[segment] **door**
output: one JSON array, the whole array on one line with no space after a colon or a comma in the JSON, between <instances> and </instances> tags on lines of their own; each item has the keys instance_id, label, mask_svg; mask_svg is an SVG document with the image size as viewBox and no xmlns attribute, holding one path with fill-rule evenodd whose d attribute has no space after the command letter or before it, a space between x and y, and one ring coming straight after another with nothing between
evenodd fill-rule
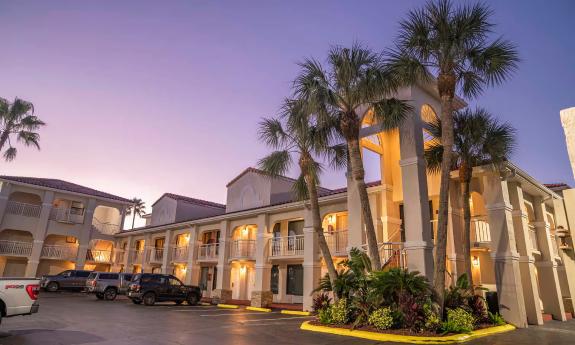
<instances>
[{"instance_id":1,"label":"door","mask_svg":"<svg viewBox=\"0 0 575 345\"><path fill-rule=\"evenodd\" d=\"M91 272L89 271L76 271L75 273L75 277L73 280L74 287L84 287L87 279Z\"/></svg>"},{"instance_id":2,"label":"door","mask_svg":"<svg viewBox=\"0 0 575 345\"><path fill-rule=\"evenodd\" d=\"M155 261L159 261L161 262L163 258L163 252L165 240L165 238L157 238L155 239L154 248L155 250L153 251L154 259Z\"/></svg>"},{"instance_id":3,"label":"door","mask_svg":"<svg viewBox=\"0 0 575 345\"><path fill-rule=\"evenodd\" d=\"M278 294L279 292L279 266L277 265L273 265L271 269L270 288L271 292L274 294Z\"/></svg>"},{"instance_id":4,"label":"door","mask_svg":"<svg viewBox=\"0 0 575 345\"><path fill-rule=\"evenodd\" d=\"M287 281L286 292L288 295L299 296L303 296L303 265L287 265Z\"/></svg>"},{"instance_id":5,"label":"door","mask_svg":"<svg viewBox=\"0 0 575 345\"><path fill-rule=\"evenodd\" d=\"M208 284L208 278L209 268L207 267L201 267L200 276L199 288L203 291L207 290Z\"/></svg>"}]
</instances>

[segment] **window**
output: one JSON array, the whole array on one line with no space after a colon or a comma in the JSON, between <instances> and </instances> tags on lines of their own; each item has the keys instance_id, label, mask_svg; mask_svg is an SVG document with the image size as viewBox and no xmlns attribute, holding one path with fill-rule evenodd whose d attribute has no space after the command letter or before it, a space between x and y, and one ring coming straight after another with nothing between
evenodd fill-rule
<instances>
[{"instance_id":1,"label":"window","mask_svg":"<svg viewBox=\"0 0 575 345\"><path fill-rule=\"evenodd\" d=\"M156 238L155 241L155 248L158 249L162 249L164 246L165 240L162 236L162 238Z\"/></svg>"},{"instance_id":2,"label":"window","mask_svg":"<svg viewBox=\"0 0 575 345\"><path fill-rule=\"evenodd\" d=\"M273 265L271 269L271 275L270 288L272 293L274 294L278 294L279 292L279 269L278 265Z\"/></svg>"},{"instance_id":3,"label":"window","mask_svg":"<svg viewBox=\"0 0 575 345\"><path fill-rule=\"evenodd\" d=\"M215 290L217 285L217 267L214 267L213 270L212 286L212 290Z\"/></svg>"},{"instance_id":4,"label":"window","mask_svg":"<svg viewBox=\"0 0 575 345\"><path fill-rule=\"evenodd\" d=\"M287 287L286 292L288 295L303 296L303 265L287 265Z\"/></svg>"},{"instance_id":5,"label":"window","mask_svg":"<svg viewBox=\"0 0 575 345\"><path fill-rule=\"evenodd\" d=\"M169 284L172 286L182 286L183 284L178 279L174 277L170 277L169 280Z\"/></svg>"},{"instance_id":6,"label":"window","mask_svg":"<svg viewBox=\"0 0 575 345\"><path fill-rule=\"evenodd\" d=\"M96 272L92 272L89 276L88 279L95 279L97 277L97 273Z\"/></svg>"},{"instance_id":7,"label":"window","mask_svg":"<svg viewBox=\"0 0 575 345\"><path fill-rule=\"evenodd\" d=\"M106 280L115 280L119 279L119 275L118 274L110 273L102 273L101 275L100 273L99 279Z\"/></svg>"},{"instance_id":8,"label":"window","mask_svg":"<svg viewBox=\"0 0 575 345\"><path fill-rule=\"evenodd\" d=\"M133 277L133 275L131 274L125 274L124 276L124 280L127 281L131 281Z\"/></svg>"},{"instance_id":9,"label":"window","mask_svg":"<svg viewBox=\"0 0 575 345\"><path fill-rule=\"evenodd\" d=\"M84 213L84 207L82 203L81 202L73 201L71 203L70 210L70 214L72 214L82 216Z\"/></svg>"},{"instance_id":10,"label":"window","mask_svg":"<svg viewBox=\"0 0 575 345\"><path fill-rule=\"evenodd\" d=\"M77 277L81 277L84 278L89 276L91 272L89 271L76 271L76 275Z\"/></svg>"}]
</instances>

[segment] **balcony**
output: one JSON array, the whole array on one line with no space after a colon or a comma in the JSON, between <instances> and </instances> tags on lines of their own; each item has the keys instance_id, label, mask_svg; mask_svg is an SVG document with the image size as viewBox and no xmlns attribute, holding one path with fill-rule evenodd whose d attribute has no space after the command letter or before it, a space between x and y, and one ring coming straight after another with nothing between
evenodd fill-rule
<instances>
[{"instance_id":1,"label":"balcony","mask_svg":"<svg viewBox=\"0 0 575 345\"><path fill-rule=\"evenodd\" d=\"M50 220L51 220L63 223L78 224L82 224L84 221L84 214L78 214L75 209L65 208L52 208L50 212Z\"/></svg>"},{"instance_id":2,"label":"balcony","mask_svg":"<svg viewBox=\"0 0 575 345\"><path fill-rule=\"evenodd\" d=\"M484 244L488 244L491 242L490 229L489 223L487 221L485 216L473 216L471 219L471 229L470 227L471 235L471 241L476 248Z\"/></svg>"},{"instance_id":3,"label":"balcony","mask_svg":"<svg viewBox=\"0 0 575 345\"><path fill-rule=\"evenodd\" d=\"M348 230L342 230L329 233L324 231L324 236L330 250L330 254L333 256L347 256L348 234Z\"/></svg>"},{"instance_id":4,"label":"balcony","mask_svg":"<svg viewBox=\"0 0 575 345\"><path fill-rule=\"evenodd\" d=\"M382 242L378 244L378 249L381 261L384 268L407 268L407 253L404 249L403 242ZM369 253L366 243L361 247L365 252Z\"/></svg>"},{"instance_id":5,"label":"balcony","mask_svg":"<svg viewBox=\"0 0 575 345\"><path fill-rule=\"evenodd\" d=\"M230 259L245 259L249 260L254 258L255 252L255 240L233 240L230 247Z\"/></svg>"},{"instance_id":6,"label":"balcony","mask_svg":"<svg viewBox=\"0 0 575 345\"><path fill-rule=\"evenodd\" d=\"M11 256L19 256L26 257L31 255L32 247L32 242L22 242L16 241L0 240L0 255Z\"/></svg>"},{"instance_id":7,"label":"balcony","mask_svg":"<svg viewBox=\"0 0 575 345\"><path fill-rule=\"evenodd\" d=\"M116 252L114 262L117 264L123 264L126 255L124 250L119 250L117 251Z\"/></svg>"},{"instance_id":8,"label":"balcony","mask_svg":"<svg viewBox=\"0 0 575 345\"><path fill-rule=\"evenodd\" d=\"M219 243L212 243L210 244L203 244L199 245L198 257L198 261L216 261L218 260L219 252Z\"/></svg>"},{"instance_id":9,"label":"balcony","mask_svg":"<svg viewBox=\"0 0 575 345\"><path fill-rule=\"evenodd\" d=\"M188 259L188 246L178 246L173 248L172 253L172 262L186 263Z\"/></svg>"},{"instance_id":10,"label":"balcony","mask_svg":"<svg viewBox=\"0 0 575 345\"><path fill-rule=\"evenodd\" d=\"M30 204L13 201L9 201L7 204L5 213L9 214L18 215L26 217L39 218L42 209L41 205Z\"/></svg>"},{"instance_id":11,"label":"balcony","mask_svg":"<svg viewBox=\"0 0 575 345\"><path fill-rule=\"evenodd\" d=\"M296 257L304 255L304 235L294 235L290 236L270 238L270 257L274 258L283 257Z\"/></svg>"},{"instance_id":12,"label":"balcony","mask_svg":"<svg viewBox=\"0 0 575 345\"><path fill-rule=\"evenodd\" d=\"M110 263L112 260L112 252L108 250L97 250L91 249L87 251L86 256L86 261L88 261L98 263Z\"/></svg>"},{"instance_id":13,"label":"balcony","mask_svg":"<svg viewBox=\"0 0 575 345\"><path fill-rule=\"evenodd\" d=\"M161 264L163 261L164 248L150 248L149 250L147 259L149 263L157 263Z\"/></svg>"},{"instance_id":14,"label":"balcony","mask_svg":"<svg viewBox=\"0 0 575 345\"><path fill-rule=\"evenodd\" d=\"M132 264L141 264L144 256L144 250L134 250L130 252L130 254L129 259Z\"/></svg>"},{"instance_id":15,"label":"balcony","mask_svg":"<svg viewBox=\"0 0 575 345\"><path fill-rule=\"evenodd\" d=\"M78 247L70 245L44 245L41 252L41 258L47 259L64 260L75 261L77 256Z\"/></svg>"},{"instance_id":16,"label":"balcony","mask_svg":"<svg viewBox=\"0 0 575 345\"><path fill-rule=\"evenodd\" d=\"M119 232L120 232L120 225L101 221L98 218L94 217L92 221L92 228L102 234L109 235L113 235Z\"/></svg>"}]
</instances>

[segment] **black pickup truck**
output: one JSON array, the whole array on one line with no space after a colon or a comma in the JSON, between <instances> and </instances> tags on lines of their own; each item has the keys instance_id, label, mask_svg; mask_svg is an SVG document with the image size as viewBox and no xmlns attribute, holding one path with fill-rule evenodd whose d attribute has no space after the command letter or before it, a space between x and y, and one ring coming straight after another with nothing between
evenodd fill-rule
<instances>
[{"instance_id":1,"label":"black pickup truck","mask_svg":"<svg viewBox=\"0 0 575 345\"><path fill-rule=\"evenodd\" d=\"M148 306L154 305L157 302L172 301L177 304L181 304L185 301L190 305L197 305L201 298L201 292L200 287L184 285L179 279L172 275L144 273L134 275L128 289L128 296L134 304L139 304L143 303Z\"/></svg>"}]
</instances>

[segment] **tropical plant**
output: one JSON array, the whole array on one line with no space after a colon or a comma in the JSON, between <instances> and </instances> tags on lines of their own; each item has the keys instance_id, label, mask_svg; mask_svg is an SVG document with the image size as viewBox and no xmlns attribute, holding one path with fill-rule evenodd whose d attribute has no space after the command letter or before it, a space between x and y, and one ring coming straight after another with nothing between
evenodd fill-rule
<instances>
[{"instance_id":1,"label":"tropical plant","mask_svg":"<svg viewBox=\"0 0 575 345\"><path fill-rule=\"evenodd\" d=\"M398 304L401 296L406 295L410 295L419 298L428 297L430 292L428 282L424 276L420 275L418 271L408 271L407 269L393 268L387 271L380 271L372 273L371 286L383 297L388 304Z\"/></svg>"},{"instance_id":2,"label":"tropical plant","mask_svg":"<svg viewBox=\"0 0 575 345\"><path fill-rule=\"evenodd\" d=\"M325 70L320 62L314 59L307 59L299 64L301 71L294 82L294 92L299 99L304 99L319 123L328 123L334 126L346 142L349 155L348 175L359 195L369 254L375 270L382 268L378 250L377 239L365 182L365 172L362 160L360 142L360 129L365 118L371 115L381 130L395 129L399 125L411 108L406 102L393 98L389 95L396 90L395 80L385 70L379 55L358 44L354 44L350 49L337 46L330 49L328 56L328 71Z\"/></svg>"},{"instance_id":3,"label":"tropical plant","mask_svg":"<svg viewBox=\"0 0 575 345\"><path fill-rule=\"evenodd\" d=\"M0 152L3 152L3 156L6 161L10 161L14 160L17 154L17 150L13 145L11 138L14 134L17 142L21 142L26 146L33 146L40 151L39 141L41 136L36 131L46 124L38 118L34 113L34 107L32 103L16 98L12 104L5 99L0 98ZM4 148L7 144L7 149Z\"/></svg>"},{"instance_id":4,"label":"tropical plant","mask_svg":"<svg viewBox=\"0 0 575 345\"><path fill-rule=\"evenodd\" d=\"M146 209L145 203L142 199L135 197L131 199L132 205L127 208L127 215L132 215L132 229L134 228L135 224L135 219L136 215L140 217L144 215L145 213L145 207Z\"/></svg>"},{"instance_id":5,"label":"tropical plant","mask_svg":"<svg viewBox=\"0 0 575 345\"><path fill-rule=\"evenodd\" d=\"M318 319L320 323L325 324L332 324L333 322L331 310L332 306L329 306L329 307L322 309L321 308L318 312Z\"/></svg>"},{"instance_id":6,"label":"tropical plant","mask_svg":"<svg viewBox=\"0 0 575 345\"><path fill-rule=\"evenodd\" d=\"M392 310L388 307L380 308L371 313L368 320L369 324L380 330L385 330L391 328L393 325L394 320L393 319L393 315Z\"/></svg>"},{"instance_id":7,"label":"tropical plant","mask_svg":"<svg viewBox=\"0 0 575 345\"><path fill-rule=\"evenodd\" d=\"M346 324L349 319L349 311L347 299L343 298L337 301L330 307L331 315L331 319L333 323L340 324Z\"/></svg>"},{"instance_id":8,"label":"tropical plant","mask_svg":"<svg viewBox=\"0 0 575 345\"><path fill-rule=\"evenodd\" d=\"M467 302L473 295L473 289L469 282L467 274L462 274L457 280L455 285L451 286L447 289L444 296L444 306L449 309L464 308L469 310Z\"/></svg>"},{"instance_id":9,"label":"tropical plant","mask_svg":"<svg viewBox=\"0 0 575 345\"><path fill-rule=\"evenodd\" d=\"M293 186L293 190L297 198L301 200L309 200L309 206L312 216L313 228L318 237L318 244L327 267L330 280L334 285L338 276L322 227L319 207L318 194L319 176L322 171L322 165L318 160L322 157L327 160L334 168L345 166L347 160L346 147L340 144L332 145L334 130L329 126L322 126L312 122L305 103L300 100L286 100L282 108L280 119L265 119L260 122L259 131L259 138L275 151L259 161L260 168L271 176L278 176L285 175L296 160L300 170L300 174Z\"/></svg>"},{"instance_id":10,"label":"tropical plant","mask_svg":"<svg viewBox=\"0 0 575 345\"><path fill-rule=\"evenodd\" d=\"M448 193L450 173L452 167L453 127L453 113L456 108L456 91L467 97L475 97L481 93L485 87L499 84L506 80L516 68L519 60L516 48L513 44L500 38L491 39L493 25L490 20L493 12L483 3L456 6L449 0L429 1L423 8L410 11L407 18L401 22L396 47L388 52L388 69L401 84L414 84L420 81L433 81L432 75L437 75L436 84L441 104L442 136L441 141L444 149L441 168L439 209L436 244L434 279L434 289L441 306L445 285L448 203Z\"/></svg>"},{"instance_id":11,"label":"tropical plant","mask_svg":"<svg viewBox=\"0 0 575 345\"><path fill-rule=\"evenodd\" d=\"M313 303L312 308L313 312L317 313L321 310L329 308L332 300L328 294L324 292L322 292L314 297L313 299Z\"/></svg>"},{"instance_id":12,"label":"tropical plant","mask_svg":"<svg viewBox=\"0 0 575 345\"><path fill-rule=\"evenodd\" d=\"M447 314L447 320L443 324L441 328L443 333L467 333L471 332L474 328L475 320L472 314L465 310L461 308L455 309L448 309Z\"/></svg>"},{"instance_id":13,"label":"tropical plant","mask_svg":"<svg viewBox=\"0 0 575 345\"><path fill-rule=\"evenodd\" d=\"M471 242L470 238L471 226L470 189L473 167L491 164L498 170L510 156L515 146L515 131L511 125L506 123L501 123L485 110L480 108L473 110L465 109L455 112L453 117L454 139L451 158L451 168L459 171L459 179L461 184L463 204L464 228L462 235L464 264L469 281L469 285L473 286L471 267ZM425 150L425 156L428 169L433 172L437 172L441 170L444 148L441 141L442 135L442 122L437 118L424 125L429 134L434 138Z\"/></svg>"},{"instance_id":14,"label":"tropical plant","mask_svg":"<svg viewBox=\"0 0 575 345\"><path fill-rule=\"evenodd\" d=\"M488 312L488 318L491 324L493 324L499 326L504 325L507 323L499 313L494 313Z\"/></svg>"}]
</instances>

